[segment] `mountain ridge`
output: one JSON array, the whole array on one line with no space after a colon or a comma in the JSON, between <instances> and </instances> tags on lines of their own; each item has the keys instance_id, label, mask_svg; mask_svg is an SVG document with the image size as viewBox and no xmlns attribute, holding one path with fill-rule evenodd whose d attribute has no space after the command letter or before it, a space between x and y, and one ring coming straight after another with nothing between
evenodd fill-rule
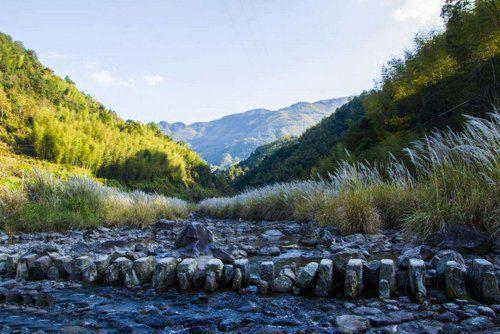
<instances>
[{"instance_id":1,"label":"mountain ridge","mask_svg":"<svg viewBox=\"0 0 500 334\"><path fill-rule=\"evenodd\" d=\"M311 102L298 102L286 107L276 110L272 110L261 108L252 109L244 112L227 115L212 121L190 123L177 122L171 123L162 121L157 124L163 132L175 140L187 142L192 149L200 154L205 160L214 165L227 165L233 162L247 158L257 147L277 140L284 136L298 136L306 130L334 112L337 108L349 101L350 97L341 97Z\"/></svg>"}]
</instances>

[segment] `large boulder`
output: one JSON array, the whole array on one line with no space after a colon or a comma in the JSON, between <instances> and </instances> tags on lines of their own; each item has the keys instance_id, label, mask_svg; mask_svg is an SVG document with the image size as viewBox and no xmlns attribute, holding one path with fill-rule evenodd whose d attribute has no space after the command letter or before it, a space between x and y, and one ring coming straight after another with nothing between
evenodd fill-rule
<instances>
[{"instance_id":1,"label":"large boulder","mask_svg":"<svg viewBox=\"0 0 500 334\"><path fill-rule=\"evenodd\" d=\"M74 259L74 269L79 273L77 274L85 283L92 283L96 281L98 277L97 267L93 261L89 256L82 256Z\"/></svg>"},{"instance_id":2,"label":"large boulder","mask_svg":"<svg viewBox=\"0 0 500 334\"><path fill-rule=\"evenodd\" d=\"M455 251L451 250L442 250L435 255L432 262L436 268L436 274L440 279L444 279L446 267L448 261L454 261L459 267L464 274L466 271L466 267L465 262L461 254Z\"/></svg>"},{"instance_id":3,"label":"large boulder","mask_svg":"<svg viewBox=\"0 0 500 334\"><path fill-rule=\"evenodd\" d=\"M282 293L286 293L291 291L293 287L293 282L291 278L285 275L280 275L274 279L271 283L271 290L275 292Z\"/></svg>"},{"instance_id":4,"label":"large boulder","mask_svg":"<svg viewBox=\"0 0 500 334\"><path fill-rule=\"evenodd\" d=\"M187 225L183 228L174 245L176 249L180 249L183 253L187 253L195 255L198 255L202 253L206 253L210 244L214 242L215 238L213 233L205 227L205 225L199 222L192 222Z\"/></svg>"},{"instance_id":5,"label":"large boulder","mask_svg":"<svg viewBox=\"0 0 500 334\"><path fill-rule=\"evenodd\" d=\"M300 268L297 273L297 278L295 284L301 291L305 290L310 289L314 286L317 280L318 272L318 263L314 262L310 262L305 266Z\"/></svg>"},{"instance_id":6,"label":"large boulder","mask_svg":"<svg viewBox=\"0 0 500 334\"><path fill-rule=\"evenodd\" d=\"M152 279L152 287L156 289L161 289L161 288L170 286L174 284L176 280L176 274L177 260L172 257L168 257L157 260Z\"/></svg>"},{"instance_id":7,"label":"large boulder","mask_svg":"<svg viewBox=\"0 0 500 334\"><path fill-rule=\"evenodd\" d=\"M345 275L345 272L347 264L350 259L363 259L365 258L361 251L357 249L350 248L346 248L336 253L332 256L334 267L337 271Z\"/></svg>"},{"instance_id":8,"label":"large boulder","mask_svg":"<svg viewBox=\"0 0 500 334\"><path fill-rule=\"evenodd\" d=\"M149 283L151 282L156 263L156 261L155 257L151 256L150 257L146 257L140 258L134 261L133 266L133 268L135 272L140 283L141 284Z\"/></svg>"},{"instance_id":9,"label":"large boulder","mask_svg":"<svg viewBox=\"0 0 500 334\"><path fill-rule=\"evenodd\" d=\"M430 235L424 242L429 245L441 248L451 249L464 252L469 252L479 254L487 253L492 246L492 237L484 233L472 229L464 225L458 225L454 224L447 227L447 228Z\"/></svg>"}]
</instances>

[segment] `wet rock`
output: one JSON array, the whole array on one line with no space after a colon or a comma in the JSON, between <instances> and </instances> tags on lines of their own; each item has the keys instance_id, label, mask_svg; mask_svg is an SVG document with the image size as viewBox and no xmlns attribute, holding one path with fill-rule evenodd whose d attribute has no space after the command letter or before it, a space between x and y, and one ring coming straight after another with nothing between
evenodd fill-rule
<instances>
[{"instance_id":1,"label":"wet rock","mask_svg":"<svg viewBox=\"0 0 500 334\"><path fill-rule=\"evenodd\" d=\"M233 279L232 284L232 289L236 291L241 289L243 285L243 274L240 268L235 268L234 271Z\"/></svg>"},{"instance_id":2,"label":"wet rock","mask_svg":"<svg viewBox=\"0 0 500 334\"><path fill-rule=\"evenodd\" d=\"M423 245L424 246L420 246L407 249L398 257L397 262L397 267L405 269L409 269L409 261L412 259L417 259L428 260L432 258L435 254L435 250L427 246Z\"/></svg>"},{"instance_id":3,"label":"wet rock","mask_svg":"<svg viewBox=\"0 0 500 334\"><path fill-rule=\"evenodd\" d=\"M492 238L484 233L472 229L464 225L458 225L454 224L447 227L446 230L439 231L430 235L426 240L426 244L441 248L453 249L453 250L470 252L478 254L484 254L492 247Z\"/></svg>"},{"instance_id":4,"label":"wet rock","mask_svg":"<svg viewBox=\"0 0 500 334\"><path fill-rule=\"evenodd\" d=\"M233 280L234 273L234 269L233 265L229 264L225 264L223 268L223 284L227 286L230 286Z\"/></svg>"},{"instance_id":5,"label":"wet rock","mask_svg":"<svg viewBox=\"0 0 500 334\"><path fill-rule=\"evenodd\" d=\"M215 239L213 234L204 224L197 222L191 222L184 227L174 244L175 248L180 249L185 253L195 254L196 255L208 252L208 247Z\"/></svg>"},{"instance_id":6,"label":"wet rock","mask_svg":"<svg viewBox=\"0 0 500 334\"><path fill-rule=\"evenodd\" d=\"M331 291L333 287L333 261L328 259L322 259L318 267L318 276L315 291L316 296L324 297L328 296Z\"/></svg>"},{"instance_id":7,"label":"wet rock","mask_svg":"<svg viewBox=\"0 0 500 334\"><path fill-rule=\"evenodd\" d=\"M0 253L0 275L2 275L6 274L6 263L8 255L3 253Z\"/></svg>"},{"instance_id":8,"label":"wet rock","mask_svg":"<svg viewBox=\"0 0 500 334\"><path fill-rule=\"evenodd\" d=\"M481 300L491 303L496 303L500 302L500 294L496 277L494 273L494 269L492 264L484 259L474 259L472 262L467 274L467 279L470 287L474 295Z\"/></svg>"},{"instance_id":9,"label":"wet rock","mask_svg":"<svg viewBox=\"0 0 500 334\"><path fill-rule=\"evenodd\" d=\"M51 259L58 269L61 278L68 278L73 270L73 258L70 256L65 256L58 254L50 254Z\"/></svg>"},{"instance_id":10,"label":"wet rock","mask_svg":"<svg viewBox=\"0 0 500 334\"><path fill-rule=\"evenodd\" d=\"M464 273L461 266L455 261L447 261L444 274L445 280L446 292L448 297L452 299L465 299L467 296L466 290L465 288Z\"/></svg>"},{"instance_id":11,"label":"wet rock","mask_svg":"<svg viewBox=\"0 0 500 334\"><path fill-rule=\"evenodd\" d=\"M275 269L274 262L270 261L265 261L261 263L260 270L260 278L265 281L269 282L273 280L275 277Z\"/></svg>"},{"instance_id":12,"label":"wet rock","mask_svg":"<svg viewBox=\"0 0 500 334\"><path fill-rule=\"evenodd\" d=\"M478 317L476 317L467 319L461 322L460 325L466 330L470 332L475 332L491 328L495 325L493 323L489 318L482 316Z\"/></svg>"},{"instance_id":13,"label":"wet rock","mask_svg":"<svg viewBox=\"0 0 500 334\"><path fill-rule=\"evenodd\" d=\"M303 267L298 270L295 284L299 289L301 291L307 290L313 288L315 284L317 279L318 269L318 263L314 262L312 262Z\"/></svg>"},{"instance_id":14,"label":"wet rock","mask_svg":"<svg viewBox=\"0 0 500 334\"><path fill-rule=\"evenodd\" d=\"M98 275L97 271L97 267L93 261L89 256L82 256L74 259L74 270L78 273L77 276L81 277L81 280L87 283L92 283L97 281Z\"/></svg>"},{"instance_id":15,"label":"wet rock","mask_svg":"<svg viewBox=\"0 0 500 334\"><path fill-rule=\"evenodd\" d=\"M310 223L303 224L300 232L301 236L299 240L299 244L305 246L314 246L318 244L319 240L319 229L316 223L314 222L308 222Z\"/></svg>"},{"instance_id":16,"label":"wet rock","mask_svg":"<svg viewBox=\"0 0 500 334\"><path fill-rule=\"evenodd\" d=\"M0 232L0 244L4 244L8 242L9 238L9 237L5 232L1 231Z\"/></svg>"},{"instance_id":17,"label":"wet rock","mask_svg":"<svg viewBox=\"0 0 500 334\"><path fill-rule=\"evenodd\" d=\"M391 295L395 288L396 282L396 278L395 265L393 260L389 259L384 259L380 261L379 289L379 298L390 298Z\"/></svg>"},{"instance_id":18,"label":"wet rock","mask_svg":"<svg viewBox=\"0 0 500 334\"><path fill-rule=\"evenodd\" d=\"M133 263L133 269L135 273L140 284L145 284L151 282L156 263L155 257L149 256L150 257L145 257L137 259Z\"/></svg>"},{"instance_id":19,"label":"wet rock","mask_svg":"<svg viewBox=\"0 0 500 334\"><path fill-rule=\"evenodd\" d=\"M20 261L17 267L15 279L19 281L25 281L29 280L29 274L28 269L27 262L23 261Z\"/></svg>"},{"instance_id":20,"label":"wet rock","mask_svg":"<svg viewBox=\"0 0 500 334\"><path fill-rule=\"evenodd\" d=\"M126 274L132 269L133 263L130 259L123 257L117 257L113 262L105 271L104 276L104 283L108 285L118 285L124 282Z\"/></svg>"},{"instance_id":21,"label":"wet rock","mask_svg":"<svg viewBox=\"0 0 500 334\"><path fill-rule=\"evenodd\" d=\"M212 270L208 270L206 273L205 283L204 286L204 290L208 292L214 292L217 290L218 286L216 274L216 272Z\"/></svg>"},{"instance_id":22,"label":"wet rock","mask_svg":"<svg viewBox=\"0 0 500 334\"><path fill-rule=\"evenodd\" d=\"M378 260L372 260L374 261L364 262L363 265L363 279L364 289L368 291L377 290L379 286L380 266L380 261Z\"/></svg>"},{"instance_id":23,"label":"wet rock","mask_svg":"<svg viewBox=\"0 0 500 334\"><path fill-rule=\"evenodd\" d=\"M360 250L350 248L346 248L336 253L332 256L333 263L335 269L343 274L345 274L345 272L346 266L349 260L354 259L363 259L365 258L363 254L362 254Z\"/></svg>"},{"instance_id":24,"label":"wet rock","mask_svg":"<svg viewBox=\"0 0 500 334\"><path fill-rule=\"evenodd\" d=\"M271 230L267 230L263 233L262 237L269 240L278 240L282 238L283 237L283 233L280 231L276 229L269 229Z\"/></svg>"},{"instance_id":25,"label":"wet rock","mask_svg":"<svg viewBox=\"0 0 500 334\"><path fill-rule=\"evenodd\" d=\"M40 257L34 261L32 270L33 280L54 279L58 279L59 277L57 268L49 256L45 255Z\"/></svg>"},{"instance_id":26,"label":"wet rock","mask_svg":"<svg viewBox=\"0 0 500 334\"><path fill-rule=\"evenodd\" d=\"M142 283L141 282L138 277L135 270L134 270L133 266L128 268L127 269L124 274L124 286L128 288L132 288L140 285Z\"/></svg>"},{"instance_id":27,"label":"wet rock","mask_svg":"<svg viewBox=\"0 0 500 334\"><path fill-rule=\"evenodd\" d=\"M222 278L224 265L220 259L210 259L207 263L205 269L206 273L210 272L214 272L215 274L216 280L218 283L222 283Z\"/></svg>"},{"instance_id":28,"label":"wet rock","mask_svg":"<svg viewBox=\"0 0 500 334\"><path fill-rule=\"evenodd\" d=\"M466 272L465 262L461 254L453 250L444 250L437 253L433 259L433 263L436 268L436 273L439 279L444 279L448 260L449 261L454 261L458 265L460 270L464 273Z\"/></svg>"},{"instance_id":29,"label":"wet rock","mask_svg":"<svg viewBox=\"0 0 500 334\"><path fill-rule=\"evenodd\" d=\"M107 240L103 242L97 247L101 250L109 250L117 248L120 249L127 247L128 243L127 240Z\"/></svg>"},{"instance_id":30,"label":"wet rock","mask_svg":"<svg viewBox=\"0 0 500 334\"><path fill-rule=\"evenodd\" d=\"M102 279L105 271L110 264L111 262L111 257L108 255L99 255L94 258L94 263L96 266L98 275L98 279Z\"/></svg>"},{"instance_id":31,"label":"wet rock","mask_svg":"<svg viewBox=\"0 0 500 334\"><path fill-rule=\"evenodd\" d=\"M242 286L245 286L249 284L250 277L250 273L249 260L247 259L239 259L234 262L234 268L236 269L240 269L242 276Z\"/></svg>"},{"instance_id":32,"label":"wet rock","mask_svg":"<svg viewBox=\"0 0 500 334\"><path fill-rule=\"evenodd\" d=\"M278 275L271 283L271 290L274 292L282 293L286 293L292 291L293 286L293 282L291 278L285 275Z\"/></svg>"},{"instance_id":33,"label":"wet rock","mask_svg":"<svg viewBox=\"0 0 500 334\"><path fill-rule=\"evenodd\" d=\"M271 247L266 247L260 248L257 252L258 255L267 256L276 256L281 254L281 251L279 247L275 246L269 246Z\"/></svg>"},{"instance_id":34,"label":"wet rock","mask_svg":"<svg viewBox=\"0 0 500 334\"><path fill-rule=\"evenodd\" d=\"M390 325L399 324L403 322L413 321L414 317L413 313L404 311L396 311L394 312L390 312L368 317L371 325L375 327L378 327Z\"/></svg>"},{"instance_id":35,"label":"wet rock","mask_svg":"<svg viewBox=\"0 0 500 334\"><path fill-rule=\"evenodd\" d=\"M423 260L417 259L410 259L409 262L408 279L408 283L410 290L411 295L419 302L423 302L427 296L427 292L425 286L424 279L425 281L425 264Z\"/></svg>"},{"instance_id":36,"label":"wet rock","mask_svg":"<svg viewBox=\"0 0 500 334\"><path fill-rule=\"evenodd\" d=\"M335 317L335 321L339 329L342 333L361 333L365 331L370 327L369 322L366 318L360 316L352 315L343 315Z\"/></svg>"},{"instance_id":37,"label":"wet rock","mask_svg":"<svg viewBox=\"0 0 500 334\"><path fill-rule=\"evenodd\" d=\"M8 255L6 260L5 263L5 267L6 275L9 277L15 277L16 271L17 271L17 267L20 257L18 254L10 254L12 255Z\"/></svg>"},{"instance_id":38,"label":"wet rock","mask_svg":"<svg viewBox=\"0 0 500 334\"><path fill-rule=\"evenodd\" d=\"M257 293L263 295L268 293L269 287L269 282L264 280L258 280L257 285Z\"/></svg>"},{"instance_id":39,"label":"wet rock","mask_svg":"<svg viewBox=\"0 0 500 334\"><path fill-rule=\"evenodd\" d=\"M156 263L152 278L152 287L158 290L175 284L176 277L176 273L177 261L174 257L168 257L166 258L162 258L156 261Z\"/></svg>"},{"instance_id":40,"label":"wet rock","mask_svg":"<svg viewBox=\"0 0 500 334\"><path fill-rule=\"evenodd\" d=\"M361 259L351 259L348 263L346 268L346 272L344 288L346 296L350 298L358 298L361 294L363 290L363 264Z\"/></svg>"},{"instance_id":41,"label":"wet rock","mask_svg":"<svg viewBox=\"0 0 500 334\"><path fill-rule=\"evenodd\" d=\"M366 241L366 237L365 239L364 235L357 233L359 234L353 234L346 236L342 237L345 242L352 243L357 245L361 245L365 243Z\"/></svg>"},{"instance_id":42,"label":"wet rock","mask_svg":"<svg viewBox=\"0 0 500 334\"><path fill-rule=\"evenodd\" d=\"M434 321L424 320L415 321L407 322L402 324L397 327L397 333L404 334L438 334L442 333L442 324Z\"/></svg>"},{"instance_id":43,"label":"wet rock","mask_svg":"<svg viewBox=\"0 0 500 334\"><path fill-rule=\"evenodd\" d=\"M198 269L198 264L196 260L191 258L187 258L177 265L177 276L180 286L182 282L181 290L188 290L193 283L195 273Z\"/></svg>"}]
</instances>

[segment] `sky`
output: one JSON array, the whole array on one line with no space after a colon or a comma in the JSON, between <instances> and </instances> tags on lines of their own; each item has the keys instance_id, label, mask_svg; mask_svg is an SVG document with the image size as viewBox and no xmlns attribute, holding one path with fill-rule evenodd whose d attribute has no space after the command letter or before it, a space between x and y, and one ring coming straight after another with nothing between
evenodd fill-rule
<instances>
[{"instance_id":1,"label":"sky","mask_svg":"<svg viewBox=\"0 0 500 334\"><path fill-rule=\"evenodd\" d=\"M2 0L0 15L0 29L36 52L41 62L62 77L68 75L80 89L96 98L124 118L144 121L182 121L188 123L211 120L255 108L279 109L300 101L312 102L323 99L354 95L373 87L380 76L381 67L392 57L401 56L405 49L411 48L414 34L442 27L439 16L442 0L156 0Z\"/></svg>"}]
</instances>

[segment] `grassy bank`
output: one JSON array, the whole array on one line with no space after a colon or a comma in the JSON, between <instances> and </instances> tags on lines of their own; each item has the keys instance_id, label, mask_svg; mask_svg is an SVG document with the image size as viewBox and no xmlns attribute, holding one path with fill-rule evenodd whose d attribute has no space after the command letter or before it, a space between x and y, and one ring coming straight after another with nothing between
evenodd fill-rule
<instances>
[{"instance_id":1,"label":"grassy bank","mask_svg":"<svg viewBox=\"0 0 500 334\"><path fill-rule=\"evenodd\" d=\"M373 233L384 227L398 226L415 235L425 236L450 224L463 224L492 233L499 227L500 215L500 169L499 163L500 141L500 113L496 110L489 119L469 118L463 130L459 132L437 132L415 143L406 150L412 163L404 164L394 159L387 164L349 163L343 161L327 180L315 180L287 183L280 183L246 191L234 197L206 199L200 203L200 209L207 214L218 217L239 218L251 220L273 220L290 219L302 221L315 220L323 224L337 225L342 233L362 232Z\"/></svg>"},{"instance_id":2,"label":"grassy bank","mask_svg":"<svg viewBox=\"0 0 500 334\"><path fill-rule=\"evenodd\" d=\"M148 194L139 191L127 192L111 187L105 186L88 177L80 176L74 176L64 179L55 176L54 174L35 170L27 175L22 184L12 187L0 187L0 227L9 233L18 232L53 231L59 231L100 226L119 226L123 225L138 226L143 226L153 223L159 218L169 218L186 217L192 209L191 205L182 200L154 194Z\"/></svg>"}]
</instances>

